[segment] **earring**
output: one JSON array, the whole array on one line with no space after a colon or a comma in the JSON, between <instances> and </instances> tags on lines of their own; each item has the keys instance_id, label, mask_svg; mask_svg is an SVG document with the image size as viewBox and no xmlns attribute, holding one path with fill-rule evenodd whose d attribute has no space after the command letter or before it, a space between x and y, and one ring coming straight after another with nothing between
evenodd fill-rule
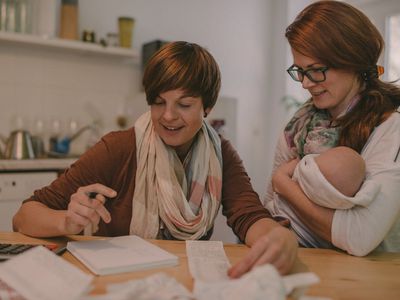
<instances>
[{"instance_id":1,"label":"earring","mask_svg":"<svg viewBox=\"0 0 400 300\"><path fill-rule=\"evenodd\" d=\"M204 118L206 118L208 114L206 113L208 112L204 112Z\"/></svg>"}]
</instances>

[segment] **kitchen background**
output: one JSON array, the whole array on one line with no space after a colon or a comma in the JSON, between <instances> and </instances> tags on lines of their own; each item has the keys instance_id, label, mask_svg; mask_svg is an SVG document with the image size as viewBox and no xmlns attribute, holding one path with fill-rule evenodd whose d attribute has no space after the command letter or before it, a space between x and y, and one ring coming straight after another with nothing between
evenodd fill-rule
<instances>
[{"instance_id":1,"label":"kitchen background","mask_svg":"<svg viewBox=\"0 0 400 300\"><path fill-rule=\"evenodd\" d=\"M271 167L275 142L280 129L296 107L294 103L304 101L307 97L301 86L291 81L285 70L291 63L290 52L284 37L284 30L302 8L312 1L300 0L167 0L79 0L76 13L79 40L83 31L94 32L96 40L107 39L107 33L118 33L118 17L125 16L134 18L132 49L119 49L59 40L62 5L60 0L34 0L35 9L29 29L35 37L0 31L0 134L7 137L15 128L29 128L32 134L43 136L46 143L51 135L60 134L72 135L79 128L89 125L89 129L71 143L71 154L80 154L106 132L122 128L121 118L125 118L129 127L147 107L141 87L142 64L141 49L143 44L156 40L185 40L197 43L209 49L219 63L222 74L222 84L221 97L214 112L209 116L209 120L222 119L226 122L222 132L233 142L242 158L256 190L260 195L264 194ZM394 40L395 33L389 34L396 26L389 26L388 17L400 14L400 3L396 0L354 0L350 2L365 12L379 28L389 42ZM399 66L399 56L395 57L387 51L381 62L388 69L388 57ZM392 67L393 79L400 77L400 72ZM222 234L226 240L234 240L226 230ZM2 4L9 0L0 0Z\"/></svg>"}]
</instances>

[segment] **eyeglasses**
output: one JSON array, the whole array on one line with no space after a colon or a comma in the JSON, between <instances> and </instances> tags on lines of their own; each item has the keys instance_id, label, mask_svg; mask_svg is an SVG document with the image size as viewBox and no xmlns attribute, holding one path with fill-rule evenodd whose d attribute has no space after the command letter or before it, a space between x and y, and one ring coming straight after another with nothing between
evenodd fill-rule
<instances>
[{"instance_id":1,"label":"eyeglasses","mask_svg":"<svg viewBox=\"0 0 400 300\"><path fill-rule=\"evenodd\" d=\"M287 69L287 71L293 80L294 80L298 82L303 82L304 78L304 74L311 82L318 83L322 82L326 80L326 71L329 70L329 67L309 68L311 69L304 70L294 65L293 65Z\"/></svg>"}]
</instances>

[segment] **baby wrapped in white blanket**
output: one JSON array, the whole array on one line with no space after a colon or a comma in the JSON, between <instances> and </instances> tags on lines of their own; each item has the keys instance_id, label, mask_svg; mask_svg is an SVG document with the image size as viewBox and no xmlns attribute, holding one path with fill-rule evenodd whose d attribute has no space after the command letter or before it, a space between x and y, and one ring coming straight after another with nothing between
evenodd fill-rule
<instances>
[{"instance_id":1,"label":"baby wrapped in white blanket","mask_svg":"<svg viewBox=\"0 0 400 300\"><path fill-rule=\"evenodd\" d=\"M328 150L320 154L309 154L303 157L296 166L292 179L298 182L301 188L308 198L315 203L321 206L336 209L348 209L356 205L363 206L367 206L376 196L380 189L379 185L371 181L366 178L365 165L364 161L360 155L350 148L340 146ZM281 215L290 219L292 228L297 233L299 241L303 246L310 247L331 247L328 243L315 235L303 224L285 200L275 193L274 196L274 215ZM360 190L361 185L364 187Z\"/></svg>"},{"instance_id":2,"label":"baby wrapped in white blanket","mask_svg":"<svg viewBox=\"0 0 400 300\"><path fill-rule=\"evenodd\" d=\"M321 154L311 154L307 155L298 163L294 172L293 179L297 181L308 198L318 205L334 209L349 209L355 205L366 206L374 199L376 194L379 190L379 186L375 183L365 178L365 165L360 155L351 149L346 147L335 147ZM362 184L363 189L359 191Z\"/></svg>"}]
</instances>

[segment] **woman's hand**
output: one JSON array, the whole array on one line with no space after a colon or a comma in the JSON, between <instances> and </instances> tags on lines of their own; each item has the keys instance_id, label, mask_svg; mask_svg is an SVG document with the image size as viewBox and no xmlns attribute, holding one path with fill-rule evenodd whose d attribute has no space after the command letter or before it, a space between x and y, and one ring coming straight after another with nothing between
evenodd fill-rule
<instances>
[{"instance_id":1,"label":"woman's hand","mask_svg":"<svg viewBox=\"0 0 400 300\"><path fill-rule=\"evenodd\" d=\"M104 206L106 199L115 197L117 192L101 184L96 183L88 186L80 187L75 193L71 195L70 200L66 214L64 226L65 228L66 234L77 234L83 230L87 225L91 224L96 228L101 218L104 222L109 223L111 220L111 216L107 209Z\"/></svg>"},{"instance_id":2,"label":"woman's hand","mask_svg":"<svg viewBox=\"0 0 400 300\"><path fill-rule=\"evenodd\" d=\"M279 225L273 227L265 234L259 236L251 246L251 250L247 254L241 261L228 270L228 276L232 278L237 278L249 271L254 267L268 263L274 265L277 270L282 274L287 274L292 268L295 262L297 255L298 243L294 234L285 227ZM268 225L259 223L264 220L259 220L258 223L253 224L260 229L259 225L268 226ZM273 220L266 220L264 222L271 221Z\"/></svg>"}]
</instances>

